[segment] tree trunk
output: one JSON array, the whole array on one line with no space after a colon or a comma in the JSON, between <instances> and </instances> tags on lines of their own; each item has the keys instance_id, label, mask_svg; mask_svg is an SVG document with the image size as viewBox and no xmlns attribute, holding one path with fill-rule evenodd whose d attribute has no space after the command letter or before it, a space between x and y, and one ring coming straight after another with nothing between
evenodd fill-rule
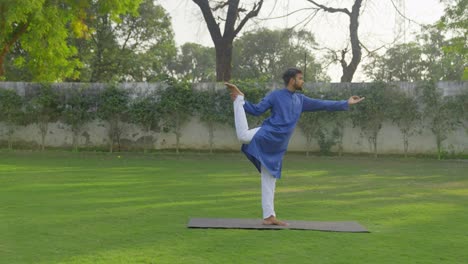
<instances>
[{"instance_id":1,"label":"tree trunk","mask_svg":"<svg viewBox=\"0 0 468 264\"><path fill-rule=\"evenodd\" d=\"M120 134L117 136L118 151L119 152L121 152L121 147Z\"/></svg>"},{"instance_id":2,"label":"tree trunk","mask_svg":"<svg viewBox=\"0 0 468 264\"><path fill-rule=\"evenodd\" d=\"M144 153L147 153L148 151L148 144L147 139L151 136L149 135L150 133L150 126L147 126L146 129L145 133L146 135L144 138L144 143L143 141L144 147Z\"/></svg>"},{"instance_id":3,"label":"tree trunk","mask_svg":"<svg viewBox=\"0 0 468 264\"><path fill-rule=\"evenodd\" d=\"M73 130L73 152L78 152L78 137L79 131L75 130L74 132Z\"/></svg>"},{"instance_id":4,"label":"tree trunk","mask_svg":"<svg viewBox=\"0 0 468 264\"><path fill-rule=\"evenodd\" d=\"M374 158L377 158L378 154L377 156L377 136L378 132L373 132L372 137L371 135L368 139L369 144L370 142L370 148L374 155Z\"/></svg>"},{"instance_id":5,"label":"tree trunk","mask_svg":"<svg viewBox=\"0 0 468 264\"><path fill-rule=\"evenodd\" d=\"M25 22L27 23L18 24L14 31L13 31L11 39L7 39L3 41L6 41L0 44L4 44L0 47L0 80L5 76L5 72L4 65L6 56L9 52L12 45L16 43L21 36L26 32L29 25L29 22ZM4 7L2 4L1 8L0 17L4 17Z\"/></svg>"},{"instance_id":6,"label":"tree trunk","mask_svg":"<svg viewBox=\"0 0 468 264\"><path fill-rule=\"evenodd\" d=\"M409 156L407 155L408 151L409 141L407 133L405 133L403 134L404 138L404 157L406 158Z\"/></svg>"},{"instance_id":7,"label":"tree trunk","mask_svg":"<svg viewBox=\"0 0 468 264\"><path fill-rule=\"evenodd\" d=\"M45 135L43 132L42 134L41 137L42 135L41 144L41 151L44 151L45 149L45 145L44 147L45 141Z\"/></svg>"},{"instance_id":8,"label":"tree trunk","mask_svg":"<svg viewBox=\"0 0 468 264\"><path fill-rule=\"evenodd\" d=\"M343 135L341 135L339 139L338 146L338 153L339 157L342 157L343 151Z\"/></svg>"},{"instance_id":9,"label":"tree trunk","mask_svg":"<svg viewBox=\"0 0 468 264\"><path fill-rule=\"evenodd\" d=\"M306 139L306 143L307 141L306 146L306 156L309 157L309 152L311 144L312 137L311 136L307 136Z\"/></svg>"},{"instance_id":10,"label":"tree trunk","mask_svg":"<svg viewBox=\"0 0 468 264\"><path fill-rule=\"evenodd\" d=\"M110 138L110 151L109 149L110 153L113 153L113 148L114 142L113 138Z\"/></svg>"},{"instance_id":11,"label":"tree trunk","mask_svg":"<svg viewBox=\"0 0 468 264\"><path fill-rule=\"evenodd\" d=\"M214 126L213 122L209 122L208 126L209 130L209 140L210 154L214 153L213 152L214 138Z\"/></svg>"},{"instance_id":12,"label":"tree trunk","mask_svg":"<svg viewBox=\"0 0 468 264\"><path fill-rule=\"evenodd\" d=\"M377 136L376 136L373 141L375 142L373 142L374 146L374 158L377 158L378 154L377 153Z\"/></svg>"},{"instance_id":13,"label":"tree trunk","mask_svg":"<svg viewBox=\"0 0 468 264\"><path fill-rule=\"evenodd\" d=\"M355 72L361 60L362 53L361 51L361 47L358 35L359 20L358 22L360 9L363 0L356 0L352 8L352 12L349 14L350 20L350 27L349 25L350 33L350 38L352 50L352 57L351 61L347 66L344 60L344 54L342 57L342 62L343 74L341 78L341 82L351 82L353 78Z\"/></svg>"},{"instance_id":14,"label":"tree trunk","mask_svg":"<svg viewBox=\"0 0 468 264\"><path fill-rule=\"evenodd\" d=\"M232 67L231 63L232 59L232 39L228 40L224 40L220 41L220 43L216 45L216 81L229 81L231 78Z\"/></svg>"},{"instance_id":15,"label":"tree trunk","mask_svg":"<svg viewBox=\"0 0 468 264\"><path fill-rule=\"evenodd\" d=\"M115 134L118 146L118 152L121 152L121 138L122 130L120 122L120 118L119 118L116 123L115 132Z\"/></svg>"},{"instance_id":16,"label":"tree trunk","mask_svg":"<svg viewBox=\"0 0 468 264\"><path fill-rule=\"evenodd\" d=\"M114 137L115 129L115 125L114 121L110 120L112 121L109 121L109 130L108 134L110 143L110 147L109 152L112 153L113 153Z\"/></svg>"},{"instance_id":17,"label":"tree trunk","mask_svg":"<svg viewBox=\"0 0 468 264\"><path fill-rule=\"evenodd\" d=\"M234 39L250 19L257 16L263 4L263 0L259 0L254 3L254 7L241 19L239 14L244 13L239 9L240 0L230 0L225 2L228 7L225 18L220 18L224 23L224 31L222 35L220 28L220 23L217 22L213 13L213 9L223 8L222 3L218 3L218 8L211 8L208 0L193 0L194 3L198 5L202 13L207 26L216 49L216 74L217 72L216 81L228 81L231 77L232 45ZM235 22L239 19L239 23Z\"/></svg>"},{"instance_id":18,"label":"tree trunk","mask_svg":"<svg viewBox=\"0 0 468 264\"><path fill-rule=\"evenodd\" d=\"M179 116L176 112L176 122L175 127L176 143L176 154L179 154L180 134L181 136L180 129L180 121Z\"/></svg>"},{"instance_id":19,"label":"tree trunk","mask_svg":"<svg viewBox=\"0 0 468 264\"><path fill-rule=\"evenodd\" d=\"M44 151L45 149L45 139L48 129L48 123L46 122L41 122L39 123L39 127L41 134L41 150Z\"/></svg>"},{"instance_id":20,"label":"tree trunk","mask_svg":"<svg viewBox=\"0 0 468 264\"><path fill-rule=\"evenodd\" d=\"M342 157L343 151L343 141L344 131L344 127L343 123L338 122L337 127L339 132L338 145L338 152L339 157Z\"/></svg>"},{"instance_id":21,"label":"tree trunk","mask_svg":"<svg viewBox=\"0 0 468 264\"><path fill-rule=\"evenodd\" d=\"M14 125L13 125L6 123L7 127L8 144L8 150L12 150L13 149L12 144L13 146L13 136L15 129Z\"/></svg>"},{"instance_id":22,"label":"tree trunk","mask_svg":"<svg viewBox=\"0 0 468 264\"><path fill-rule=\"evenodd\" d=\"M8 142L8 149L11 150L13 149L12 144L13 146L13 134L11 133L9 133Z\"/></svg>"},{"instance_id":23,"label":"tree trunk","mask_svg":"<svg viewBox=\"0 0 468 264\"><path fill-rule=\"evenodd\" d=\"M438 155L438 160L441 160L442 153L440 152L442 152L441 147L442 141L440 136L438 135L436 135L436 140Z\"/></svg>"},{"instance_id":24,"label":"tree trunk","mask_svg":"<svg viewBox=\"0 0 468 264\"><path fill-rule=\"evenodd\" d=\"M180 137L179 133L176 133L176 154L179 154L179 147Z\"/></svg>"}]
</instances>

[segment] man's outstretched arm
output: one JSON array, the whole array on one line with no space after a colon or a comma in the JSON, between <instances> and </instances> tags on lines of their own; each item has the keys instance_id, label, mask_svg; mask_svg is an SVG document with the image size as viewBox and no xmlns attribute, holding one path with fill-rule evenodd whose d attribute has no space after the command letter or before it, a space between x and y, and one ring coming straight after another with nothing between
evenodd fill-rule
<instances>
[{"instance_id":1,"label":"man's outstretched arm","mask_svg":"<svg viewBox=\"0 0 468 264\"><path fill-rule=\"evenodd\" d=\"M341 100L337 101L329 100L322 100L310 98L306 96L304 96L303 103L303 107L302 111L304 112L323 111L345 111L349 109L349 105L352 105L358 103L366 98L363 97L361 98L358 96L352 96L347 100Z\"/></svg>"}]
</instances>

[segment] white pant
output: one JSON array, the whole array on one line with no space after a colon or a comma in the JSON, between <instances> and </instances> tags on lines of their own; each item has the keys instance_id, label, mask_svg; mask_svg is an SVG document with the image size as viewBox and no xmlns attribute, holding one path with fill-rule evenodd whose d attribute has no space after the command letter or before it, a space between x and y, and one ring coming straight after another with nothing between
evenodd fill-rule
<instances>
[{"instance_id":1,"label":"white pant","mask_svg":"<svg viewBox=\"0 0 468 264\"><path fill-rule=\"evenodd\" d=\"M276 216L274 209L274 197L276 182L276 178L273 177L266 168L262 164L261 169L261 182L262 200L263 218L265 219L271 216ZM243 105L245 104L243 95L238 95L236 99L233 104L234 106L234 110L235 124L237 137L240 142L244 144L248 144L252 139L260 127L252 129L248 129L248 124L245 112Z\"/></svg>"}]
</instances>

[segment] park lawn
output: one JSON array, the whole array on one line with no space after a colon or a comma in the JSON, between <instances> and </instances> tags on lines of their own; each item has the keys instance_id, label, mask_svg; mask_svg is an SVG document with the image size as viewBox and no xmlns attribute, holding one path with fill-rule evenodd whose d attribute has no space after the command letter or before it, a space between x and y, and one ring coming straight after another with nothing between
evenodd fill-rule
<instances>
[{"instance_id":1,"label":"park lawn","mask_svg":"<svg viewBox=\"0 0 468 264\"><path fill-rule=\"evenodd\" d=\"M288 153L284 162L283 178L277 182L276 211L280 219L322 221L356 221L368 228L371 233L346 233L288 230L247 230L187 229L186 225L190 217L239 218L261 218L259 173L240 153L206 154L175 154L99 153L71 153L58 151L38 152L4 152L0 153L0 263L269 263L468 263L468 162L410 158L324 157L309 157Z\"/></svg>"}]
</instances>

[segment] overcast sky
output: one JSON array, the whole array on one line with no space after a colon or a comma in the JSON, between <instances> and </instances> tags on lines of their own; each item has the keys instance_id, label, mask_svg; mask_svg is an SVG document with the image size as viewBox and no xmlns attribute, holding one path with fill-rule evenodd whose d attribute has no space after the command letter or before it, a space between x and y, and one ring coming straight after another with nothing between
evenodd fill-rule
<instances>
[{"instance_id":1,"label":"overcast sky","mask_svg":"<svg viewBox=\"0 0 468 264\"><path fill-rule=\"evenodd\" d=\"M443 13L444 7L439 0L392 0L403 15L415 22L404 19L397 13L390 0L364 0L359 21L360 25L359 30L360 41L369 49L374 49L393 42L395 39L399 42L408 42L414 38L414 32L418 32L419 24L431 24L438 20ZM198 6L191 0L157 0L171 16L177 46L179 46L187 42L193 42L208 46L214 46ZM266 0L257 18L248 22L242 32L246 32L261 27L276 29L291 27L302 21L309 15L311 11L302 11L283 18L271 19L282 16L297 10L314 6L305 0ZM296 27L300 29L305 29L313 33L320 47L324 47L336 49L342 49L348 44L349 34L349 20L346 15L339 13L329 13L321 12L306 24L302 23ZM333 7L351 9L354 0L317 0L317 2ZM334 82L339 81L341 74L341 69L339 65L329 66L328 73ZM355 75L354 82L365 81L366 77L360 71ZM241 0L241 6L243 2L247 9L256 0ZM321 54L316 54L319 58Z\"/></svg>"}]
</instances>

